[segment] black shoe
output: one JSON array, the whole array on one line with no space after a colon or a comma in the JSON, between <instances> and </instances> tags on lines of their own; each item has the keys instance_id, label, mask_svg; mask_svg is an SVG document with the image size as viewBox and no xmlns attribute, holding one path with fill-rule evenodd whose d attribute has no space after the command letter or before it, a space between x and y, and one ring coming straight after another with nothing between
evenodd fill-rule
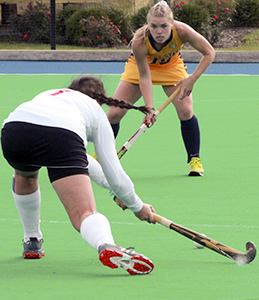
<instances>
[{"instance_id":1,"label":"black shoe","mask_svg":"<svg viewBox=\"0 0 259 300\"><path fill-rule=\"evenodd\" d=\"M23 252L22 254L25 259L38 259L42 258L45 254L43 249L42 247L43 239L39 240L35 237L31 237L28 241L23 243Z\"/></svg>"}]
</instances>

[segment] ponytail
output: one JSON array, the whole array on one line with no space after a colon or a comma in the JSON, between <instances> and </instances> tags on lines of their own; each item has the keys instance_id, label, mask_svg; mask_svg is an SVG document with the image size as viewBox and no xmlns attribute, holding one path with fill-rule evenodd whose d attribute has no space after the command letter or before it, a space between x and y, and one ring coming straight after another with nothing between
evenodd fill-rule
<instances>
[{"instance_id":1,"label":"ponytail","mask_svg":"<svg viewBox=\"0 0 259 300\"><path fill-rule=\"evenodd\" d=\"M90 76L83 76L73 80L71 84L70 84L68 88L74 90L81 92L97 101L100 105L105 104L109 106L113 106L118 107L122 109L132 109L137 110L145 114L149 113L150 109L145 106L136 107L136 106L129 104L131 103L127 103L124 101L120 101L116 99L109 97L106 96L106 93L102 82L98 78Z\"/></svg>"},{"instance_id":2,"label":"ponytail","mask_svg":"<svg viewBox=\"0 0 259 300\"><path fill-rule=\"evenodd\" d=\"M138 107L126 102L122 100L118 100L110 97L106 97L105 95L97 94L95 94L93 98L97 101L100 105L105 104L109 106L120 107L118 108L125 109L132 109L137 110L145 114L149 113L150 112L150 108L143 106Z\"/></svg>"}]
</instances>

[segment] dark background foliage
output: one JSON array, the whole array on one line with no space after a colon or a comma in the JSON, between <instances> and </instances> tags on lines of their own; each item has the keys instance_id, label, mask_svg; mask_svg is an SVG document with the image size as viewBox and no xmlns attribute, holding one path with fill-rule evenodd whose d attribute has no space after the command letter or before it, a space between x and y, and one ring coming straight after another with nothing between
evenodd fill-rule
<instances>
[{"instance_id":1,"label":"dark background foliage","mask_svg":"<svg viewBox=\"0 0 259 300\"><path fill-rule=\"evenodd\" d=\"M143 7L134 13L129 13L118 6L96 6L85 8L73 4L69 4L56 12L56 40L58 44L80 45L90 47L125 47L133 36L133 32L140 27L146 22L146 15L151 6L150 5ZM187 2L172 1L172 9L175 19L186 23L192 27L207 38L212 45L217 43L220 34L225 28L246 27L259 27L259 0L239 0L235 1L225 0L221 1L191 0ZM50 10L45 4L41 3L34 5L30 3L22 14L10 16L10 28L13 41L48 43L50 42Z\"/></svg>"}]
</instances>

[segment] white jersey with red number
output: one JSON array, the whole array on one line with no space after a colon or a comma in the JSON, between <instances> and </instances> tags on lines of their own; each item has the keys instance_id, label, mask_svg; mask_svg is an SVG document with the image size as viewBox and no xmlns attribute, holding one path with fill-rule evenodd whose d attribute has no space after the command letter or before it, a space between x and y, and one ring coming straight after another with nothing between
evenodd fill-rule
<instances>
[{"instance_id":1,"label":"white jersey with red number","mask_svg":"<svg viewBox=\"0 0 259 300\"><path fill-rule=\"evenodd\" d=\"M66 89L56 89L47 91L40 94L35 97L30 101L22 104L15 109L4 122L3 124L14 121L25 122L44 126L57 127L69 130L75 133L81 137L86 147L89 140L94 143L95 151L105 176L114 194L119 198L134 212L140 211L143 205L142 202L135 192L133 183L123 169L119 161L116 151L114 137L110 124L105 113L99 104L93 99L77 91Z\"/></svg>"}]
</instances>

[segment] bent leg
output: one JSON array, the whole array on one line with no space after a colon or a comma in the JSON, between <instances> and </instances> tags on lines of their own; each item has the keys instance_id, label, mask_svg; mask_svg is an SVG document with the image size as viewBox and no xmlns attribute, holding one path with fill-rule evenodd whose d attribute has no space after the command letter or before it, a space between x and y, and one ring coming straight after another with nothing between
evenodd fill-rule
<instances>
[{"instance_id":1,"label":"bent leg","mask_svg":"<svg viewBox=\"0 0 259 300\"><path fill-rule=\"evenodd\" d=\"M99 246L104 243L114 244L109 222L106 217L99 213L97 213L96 205L89 176L80 174L62 178L52 182L52 184L55 190L66 210L73 226L74 226L76 230L80 232L82 237L87 243L98 251Z\"/></svg>"},{"instance_id":2,"label":"bent leg","mask_svg":"<svg viewBox=\"0 0 259 300\"><path fill-rule=\"evenodd\" d=\"M189 95L183 99L184 100L178 101L178 97L176 97L173 101L176 111L178 115L179 120L182 121L190 120L192 118L193 114L193 105L192 94ZM177 89L173 86L163 86L163 88L168 97Z\"/></svg>"},{"instance_id":3,"label":"bent leg","mask_svg":"<svg viewBox=\"0 0 259 300\"><path fill-rule=\"evenodd\" d=\"M181 123L181 130L182 136L187 153L187 162L189 163L192 157L200 157L200 133L198 121L197 117L193 113L193 106L192 93L189 96L180 101L177 100L177 96L173 103L178 115L178 117ZM169 97L173 92L176 88L172 86L168 87L163 87Z\"/></svg>"},{"instance_id":4,"label":"bent leg","mask_svg":"<svg viewBox=\"0 0 259 300\"><path fill-rule=\"evenodd\" d=\"M89 176L80 174L61 178L52 182L52 185L66 210L72 224L77 231L80 231L80 227L83 220L87 217L96 212L96 206L93 192L91 182Z\"/></svg>"},{"instance_id":5,"label":"bent leg","mask_svg":"<svg viewBox=\"0 0 259 300\"><path fill-rule=\"evenodd\" d=\"M13 186L12 188L13 192L13 196L24 230L24 242L27 242L31 237L35 237L39 240L43 239L42 238L42 234L40 228L40 215L41 197L40 190L38 184L38 172L22 172L15 169L15 173L13 177Z\"/></svg>"},{"instance_id":6,"label":"bent leg","mask_svg":"<svg viewBox=\"0 0 259 300\"><path fill-rule=\"evenodd\" d=\"M15 173L13 177L13 191L20 195L27 195L35 192L38 188L38 171L28 172L23 171L15 170Z\"/></svg>"}]
</instances>

